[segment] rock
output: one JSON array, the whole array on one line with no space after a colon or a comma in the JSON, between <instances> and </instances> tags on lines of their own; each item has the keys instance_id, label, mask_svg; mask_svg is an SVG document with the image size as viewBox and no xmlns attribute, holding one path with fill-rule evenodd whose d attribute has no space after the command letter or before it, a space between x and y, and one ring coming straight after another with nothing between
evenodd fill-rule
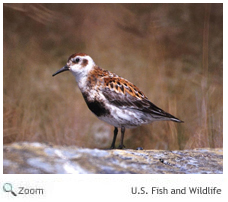
<instances>
[{"instance_id":1,"label":"rock","mask_svg":"<svg viewBox=\"0 0 228 202\"><path fill-rule=\"evenodd\" d=\"M20 143L13 143L8 145L4 145L3 150L4 159L3 162L3 170L4 174L27 173L33 174L52 173L60 174L61 173L75 173L79 174L98 173L102 173L109 174L114 173L121 174L140 173L144 174L148 173L155 174L169 173L170 174L180 173L186 174L223 173L223 148L214 149L208 148L188 150L169 151L161 150L130 150L132 149L120 150L116 149L112 150L101 150L97 149L81 148L74 146L59 146L40 143L18 142Z\"/></svg>"}]
</instances>

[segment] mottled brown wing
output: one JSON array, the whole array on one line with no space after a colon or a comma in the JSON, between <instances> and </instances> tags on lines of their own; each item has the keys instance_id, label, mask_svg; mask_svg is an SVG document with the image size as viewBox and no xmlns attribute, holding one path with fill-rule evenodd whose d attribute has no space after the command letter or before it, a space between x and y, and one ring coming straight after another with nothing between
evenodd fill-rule
<instances>
[{"instance_id":1,"label":"mottled brown wing","mask_svg":"<svg viewBox=\"0 0 228 202\"><path fill-rule=\"evenodd\" d=\"M118 79L112 78L109 83L104 89L102 89L103 94L109 102L110 103L115 105L118 107L123 108L127 108L141 111L147 113L151 114L151 116L170 119L177 122L181 122L180 120L168 113L164 111L149 101L147 97L135 86L129 82L125 80L126 85L122 85L123 81L118 81L119 77Z\"/></svg>"}]
</instances>

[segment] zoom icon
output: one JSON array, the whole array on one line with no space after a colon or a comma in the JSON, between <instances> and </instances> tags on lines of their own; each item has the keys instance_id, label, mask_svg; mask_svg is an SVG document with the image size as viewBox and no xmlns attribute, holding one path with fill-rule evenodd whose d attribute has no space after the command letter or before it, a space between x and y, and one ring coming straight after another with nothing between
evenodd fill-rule
<instances>
[{"instance_id":1,"label":"zoom icon","mask_svg":"<svg viewBox=\"0 0 228 202\"><path fill-rule=\"evenodd\" d=\"M3 190L6 192L10 192L12 195L17 196L17 194L13 191L13 187L11 183L5 183L3 186Z\"/></svg>"}]
</instances>

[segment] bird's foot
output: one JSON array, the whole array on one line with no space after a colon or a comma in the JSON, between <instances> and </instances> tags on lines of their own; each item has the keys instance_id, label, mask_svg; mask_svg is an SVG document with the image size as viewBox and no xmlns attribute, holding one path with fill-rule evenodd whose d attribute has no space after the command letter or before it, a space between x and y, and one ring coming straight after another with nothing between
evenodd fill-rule
<instances>
[{"instance_id":1,"label":"bird's foot","mask_svg":"<svg viewBox=\"0 0 228 202\"><path fill-rule=\"evenodd\" d=\"M124 149L126 147L124 145L120 145L119 144L118 149Z\"/></svg>"},{"instance_id":2,"label":"bird's foot","mask_svg":"<svg viewBox=\"0 0 228 202\"><path fill-rule=\"evenodd\" d=\"M115 146L111 145L112 146L108 149L115 149Z\"/></svg>"}]
</instances>

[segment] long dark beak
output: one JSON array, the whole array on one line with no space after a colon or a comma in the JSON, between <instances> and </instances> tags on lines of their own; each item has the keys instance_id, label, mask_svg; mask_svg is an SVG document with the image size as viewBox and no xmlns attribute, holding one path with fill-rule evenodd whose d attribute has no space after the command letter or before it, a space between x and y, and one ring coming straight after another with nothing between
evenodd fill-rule
<instances>
[{"instance_id":1,"label":"long dark beak","mask_svg":"<svg viewBox=\"0 0 228 202\"><path fill-rule=\"evenodd\" d=\"M65 66L53 74L52 76L54 76L62 72L67 71L69 70L69 66L65 65Z\"/></svg>"}]
</instances>

